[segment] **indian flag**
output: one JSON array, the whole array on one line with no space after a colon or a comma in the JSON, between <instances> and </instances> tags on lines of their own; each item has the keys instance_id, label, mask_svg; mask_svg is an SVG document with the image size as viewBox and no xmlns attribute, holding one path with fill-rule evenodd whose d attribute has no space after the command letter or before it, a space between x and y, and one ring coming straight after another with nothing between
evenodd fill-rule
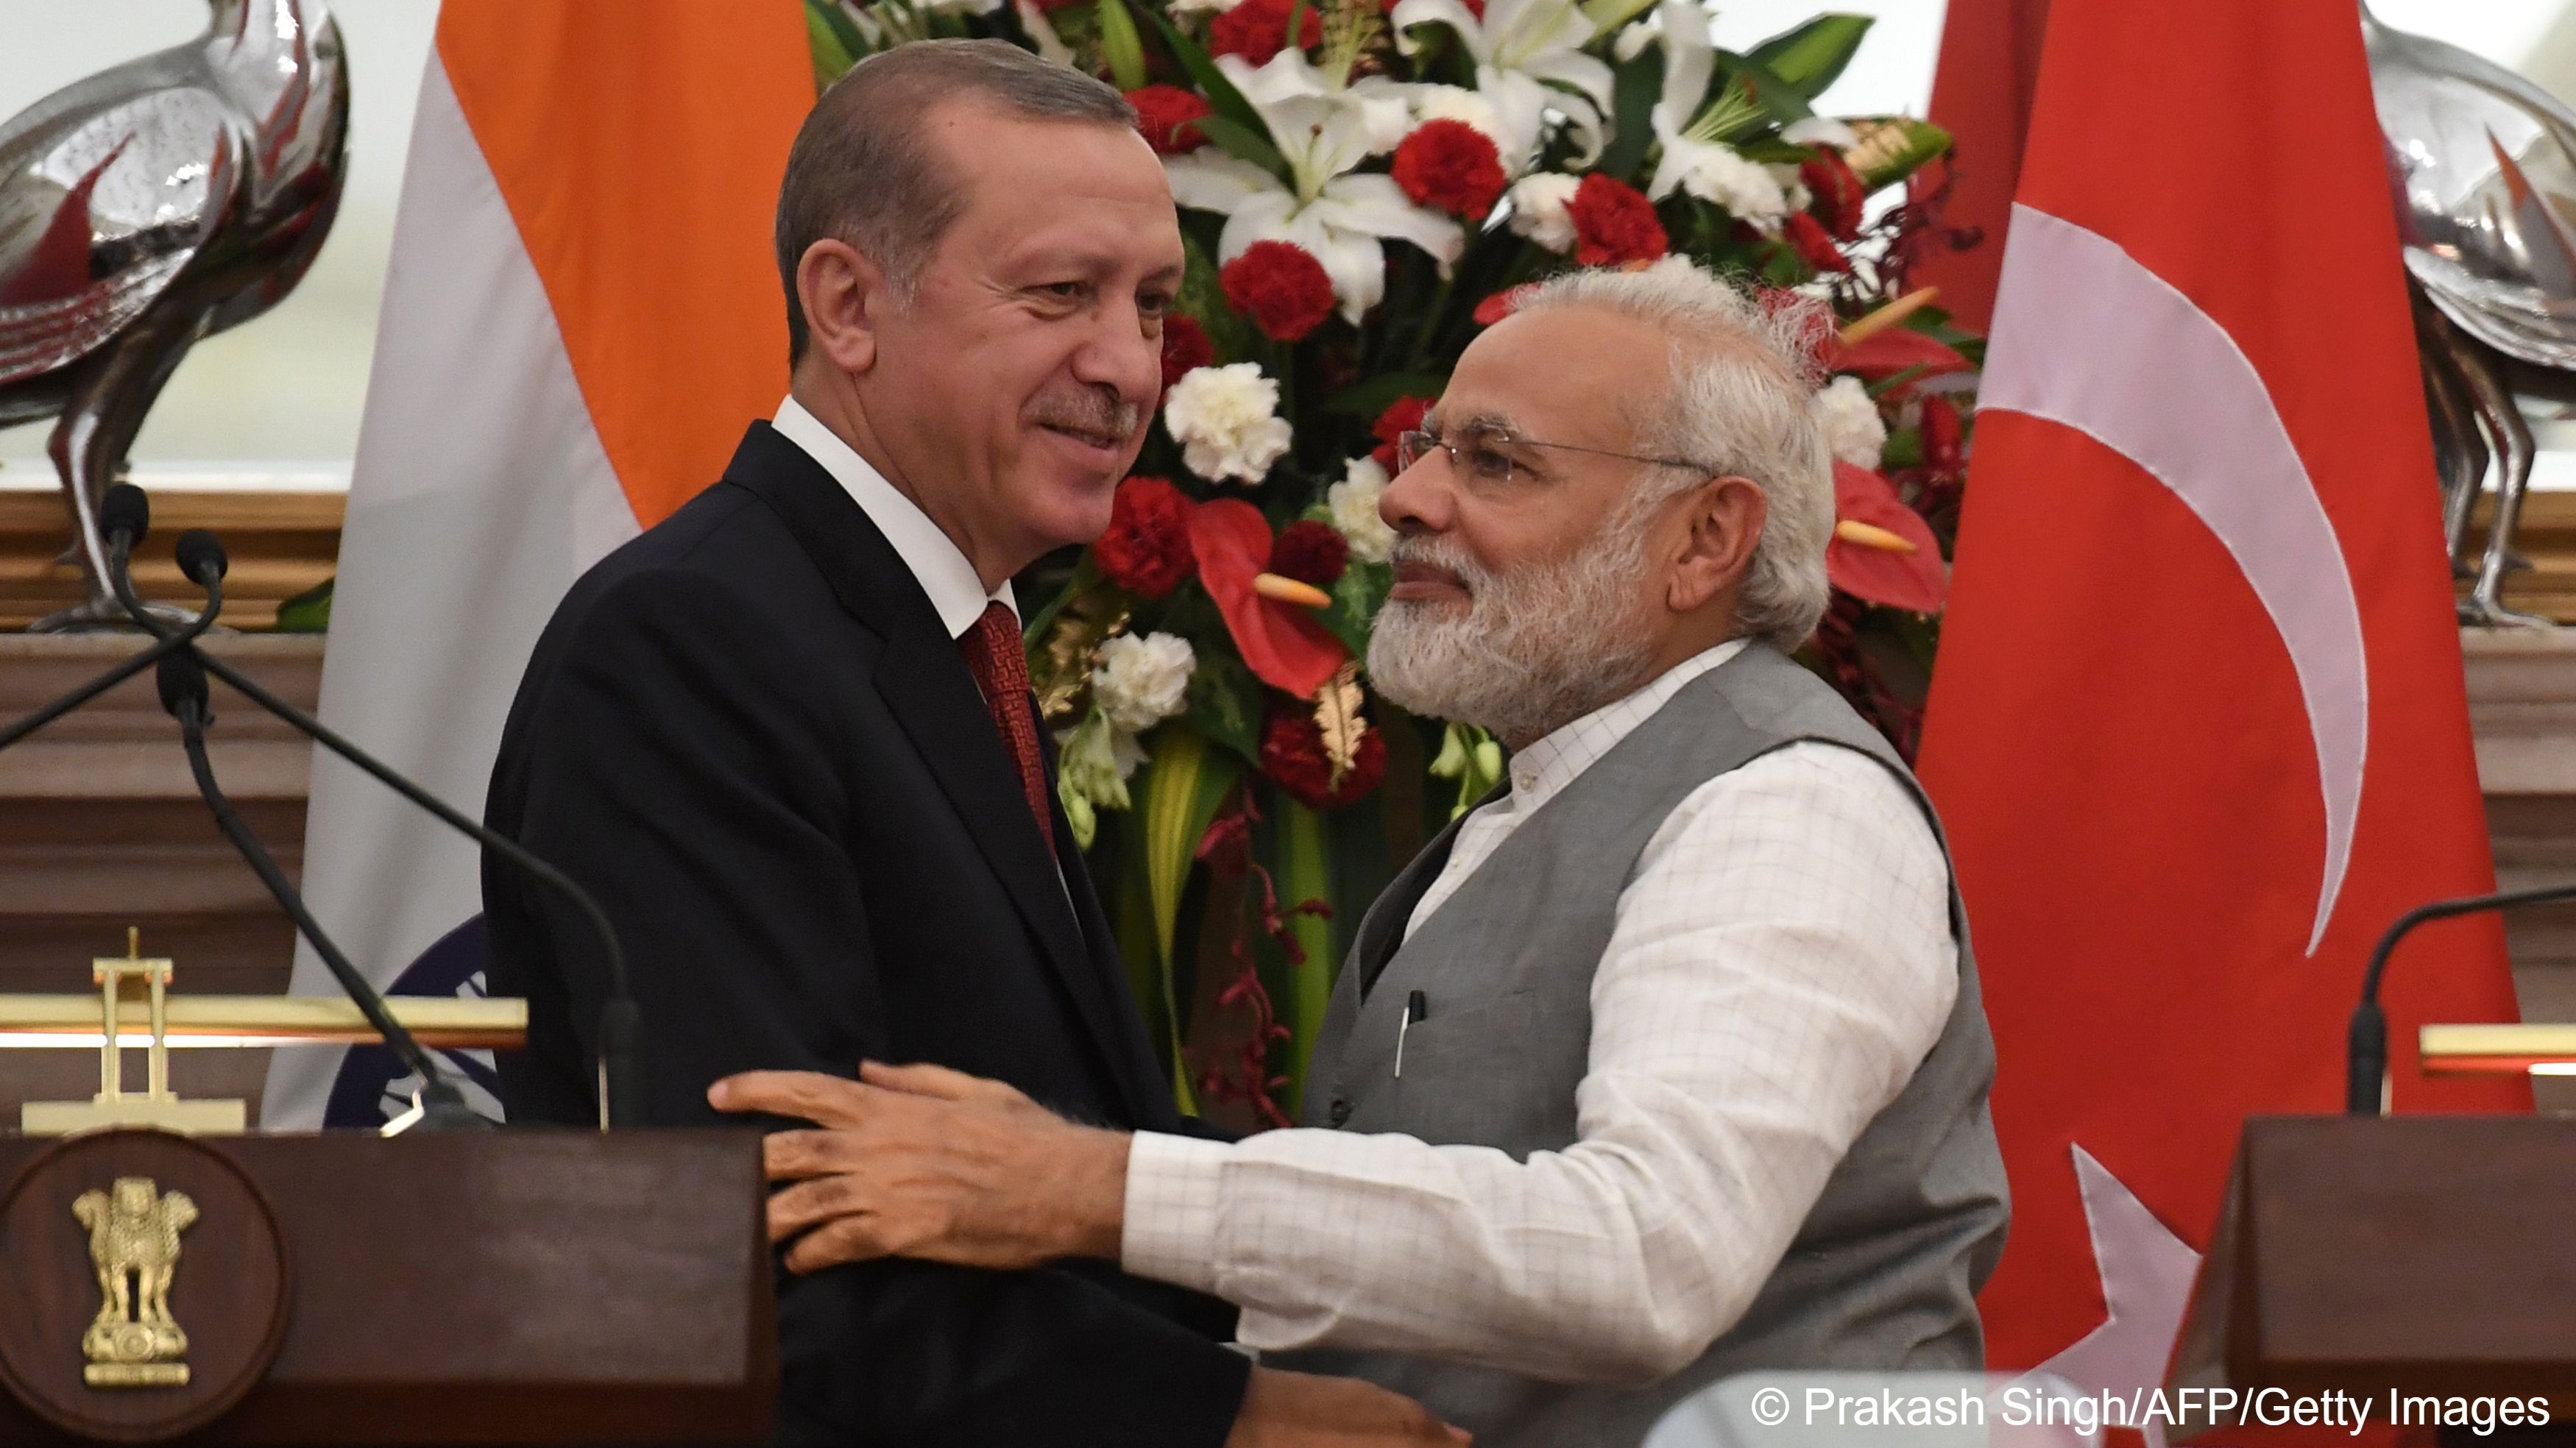
<instances>
[{"instance_id":1,"label":"indian flag","mask_svg":"<svg viewBox=\"0 0 2576 1448\"><path fill-rule=\"evenodd\" d=\"M661 0L611 7L446 0L422 85L343 535L320 705L322 718L465 812L479 815L507 710L534 641L562 595L585 569L717 478L748 420L769 414L787 386L784 310L770 249L771 217L790 142L813 99L815 79L799 0ZM319 921L380 986L402 994L477 993L483 988L478 849L334 757L316 750L302 882ZM268 1081L261 1123L271 1129L374 1125L415 1086L382 1048L281 1050ZM294 991L338 993L308 945L294 963ZM479 1108L498 1114L488 1062L458 1059Z\"/></svg>"}]
</instances>

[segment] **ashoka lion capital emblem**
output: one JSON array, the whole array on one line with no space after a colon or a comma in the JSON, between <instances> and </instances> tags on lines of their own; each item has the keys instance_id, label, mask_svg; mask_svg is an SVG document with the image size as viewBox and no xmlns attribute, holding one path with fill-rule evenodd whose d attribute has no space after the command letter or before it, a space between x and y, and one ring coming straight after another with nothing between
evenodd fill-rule
<instances>
[{"instance_id":1,"label":"ashoka lion capital emblem","mask_svg":"<svg viewBox=\"0 0 2576 1448\"><path fill-rule=\"evenodd\" d=\"M194 1201L181 1192L160 1193L150 1177L119 1177L108 1191L88 1190L75 1200L72 1213L89 1233L90 1252L102 1295L101 1310L83 1335L84 1381L92 1387L182 1386L189 1382L186 1335L169 1312L168 1294L180 1252L180 1234L199 1217Z\"/></svg>"}]
</instances>

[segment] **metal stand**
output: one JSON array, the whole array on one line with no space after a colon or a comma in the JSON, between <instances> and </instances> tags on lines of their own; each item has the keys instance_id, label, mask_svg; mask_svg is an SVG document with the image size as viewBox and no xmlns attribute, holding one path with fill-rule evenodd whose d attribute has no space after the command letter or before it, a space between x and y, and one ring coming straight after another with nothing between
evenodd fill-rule
<instances>
[{"instance_id":1,"label":"metal stand","mask_svg":"<svg viewBox=\"0 0 2576 1448\"><path fill-rule=\"evenodd\" d=\"M144 1126L193 1135L236 1135L246 1130L246 1103L238 1099L182 1100L169 1089L167 992L172 976L171 959L139 957L139 931L129 926L128 956L94 958L93 979L101 988L102 1020L101 1090L89 1102L26 1102L21 1108L21 1131L27 1135L62 1135L104 1128ZM150 1033L145 1091L135 1096L124 1089L120 1031L120 1002L135 996L148 996Z\"/></svg>"}]
</instances>

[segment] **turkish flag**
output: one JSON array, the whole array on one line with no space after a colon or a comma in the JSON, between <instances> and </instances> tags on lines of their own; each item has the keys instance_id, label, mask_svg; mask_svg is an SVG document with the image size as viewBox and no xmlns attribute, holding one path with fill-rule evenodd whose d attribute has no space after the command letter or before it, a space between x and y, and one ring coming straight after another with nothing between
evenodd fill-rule
<instances>
[{"instance_id":1,"label":"turkish flag","mask_svg":"<svg viewBox=\"0 0 2576 1448\"><path fill-rule=\"evenodd\" d=\"M1988 326L2033 101L2050 0L1948 0L1928 115L1953 136L1952 152L1915 175L1910 190L1917 201L1948 187L1941 220L1946 226L1976 230L1981 238L1964 250L1934 249L1908 273L1908 285L1934 284L1941 289L1941 303L1961 326L1980 331Z\"/></svg>"},{"instance_id":2,"label":"turkish flag","mask_svg":"<svg viewBox=\"0 0 2576 1448\"><path fill-rule=\"evenodd\" d=\"M1993 1112L2014 1190L2011 1240L1983 1302L1996 1366L2053 1365L2084 1387L2159 1381L2196 1255L2214 1221L2243 1116L2340 1110L2344 1028L2375 938L2408 907L2493 886L2421 388L2361 34L2351 0L2055 0L2003 269L1921 772L1948 826L1999 1054ZM2424 1079L2413 1051L2418 1023L2516 1018L2498 921L2483 916L2421 930L2395 958L2387 991L2396 1105L2417 1111L2528 1110L2520 1079Z\"/></svg>"}]
</instances>

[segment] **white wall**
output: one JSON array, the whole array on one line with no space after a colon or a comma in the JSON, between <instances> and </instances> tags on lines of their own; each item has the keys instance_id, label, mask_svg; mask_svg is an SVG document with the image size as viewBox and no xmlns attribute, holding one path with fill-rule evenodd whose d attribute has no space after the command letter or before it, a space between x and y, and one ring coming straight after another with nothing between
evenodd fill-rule
<instances>
[{"instance_id":1,"label":"white wall","mask_svg":"<svg viewBox=\"0 0 2576 1448\"><path fill-rule=\"evenodd\" d=\"M279 463L305 463L291 472L345 475L364 395L398 189L421 72L431 44L437 0L335 0L352 78L351 172L342 211L310 274L287 300L265 317L199 345L184 362L150 417L134 452L146 469L178 462L213 462L219 470L272 472ZM204 30L209 12L204 0L0 0L0 119L13 115L63 85L140 54L186 41ZM43 449L49 422L0 431L0 485L51 484Z\"/></svg>"}]
</instances>

